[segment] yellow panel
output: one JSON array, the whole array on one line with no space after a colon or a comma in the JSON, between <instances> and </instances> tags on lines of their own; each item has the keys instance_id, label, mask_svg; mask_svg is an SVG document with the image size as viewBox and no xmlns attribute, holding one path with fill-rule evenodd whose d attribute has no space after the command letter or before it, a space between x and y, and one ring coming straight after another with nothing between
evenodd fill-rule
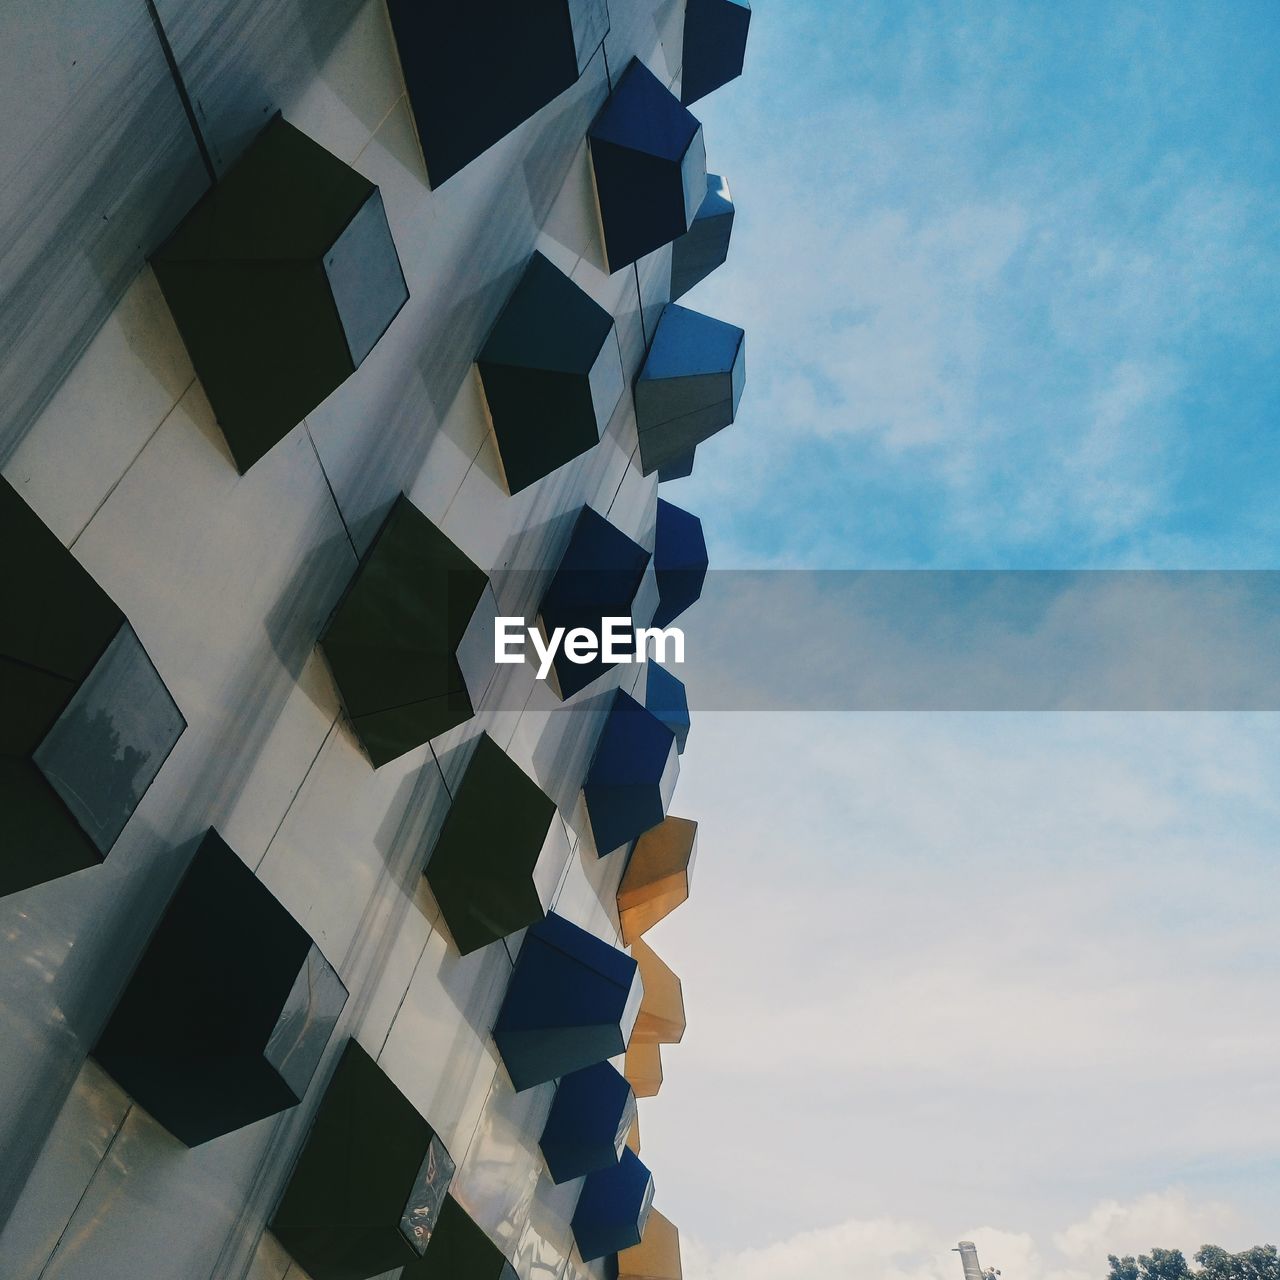
<instances>
[{"instance_id":1,"label":"yellow panel","mask_svg":"<svg viewBox=\"0 0 1280 1280\"><path fill-rule=\"evenodd\" d=\"M687 1026L680 979L642 939L637 938L631 945L632 955L638 964L643 988L643 997L630 1042L679 1043Z\"/></svg>"},{"instance_id":2,"label":"yellow panel","mask_svg":"<svg viewBox=\"0 0 1280 1280\"><path fill-rule=\"evenodd\" d=\"M678 1229L655 1209L650 1211L641 1243L618 1254L618 1280L683 1280Z\"/></svg>"},{"instance_id":3,"label":"yellow panel","mask_svg":"<svg viewBox=\"0 0 1280 1280\"><path fill-rule=\"evenodd\" d=\"M663 1078L660 1048L656 1042L637 1043L633 1041L626 1051L624 1074L637 1098L654 1097L660 1090Z\"/></svg>"},{"instance_id":4,"label":"yellow panel","mask_svg":"<svg viewBox=\"0 0 1280 1280\"><path fill-rule=\"evenodd\" d=\"M624 944L628 945L687 899L696 849L697 823L689 819L669 817L637 840L618 891L617 900Z\"/></svg>"}]
</instances>

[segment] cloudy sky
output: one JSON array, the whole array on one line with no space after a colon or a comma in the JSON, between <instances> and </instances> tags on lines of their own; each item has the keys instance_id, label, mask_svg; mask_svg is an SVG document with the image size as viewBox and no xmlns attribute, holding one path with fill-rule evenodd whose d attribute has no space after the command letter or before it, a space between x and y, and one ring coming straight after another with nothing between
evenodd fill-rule
<instances>
[{"instance_id":1,"label":"cloudy sky","mask_svg":"<svg viewBox=\"0 0 1280 1280\"><path fill-rule=\"evenodd\" d=\"M1008 1280L1103 1280L1107 1252L1280 1240L1280 937L1275 926L1280 808L1280 717L1264 714L702 713L696 719L673 810L703 824L692 902L655 930L652 941L684 976L690 1026L683 1045L667 1050L664 1094L641 1105L643 1138L661 1172L657 1204L683 1228L688 1280L959 1280L955 1241L969 1237ZM731 262L688 301L748 329L748 389L739 423L699 451L697 473L664 493L703 516L715 566L851 568L1276 568L1280 541L1280 327L1274 320L1280 285L1280 9L1273 2L957 0L758 0L745 79L695 107L707 127L710 166L727 174L740 210Z\"/></svg>"}]
</instances>

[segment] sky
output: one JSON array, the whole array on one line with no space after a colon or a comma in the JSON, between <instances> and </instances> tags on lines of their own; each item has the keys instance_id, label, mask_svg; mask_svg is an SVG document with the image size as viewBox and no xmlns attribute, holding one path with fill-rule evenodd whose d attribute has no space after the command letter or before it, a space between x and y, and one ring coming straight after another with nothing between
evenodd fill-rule
<instances>
[{"instance_id":1,"label":"sky","mask_svg":"<svg viewBox=\"0 0 1280 1280\"><path fill-rule=\"evenodd\" d=\"M1280 1242L1280 938L1274 924L1280 818L1280 722L1273 713L699 712L693 684L694 722L672 811L701 822L692 899L649 938L683 977L690 1029L666 1052L663 1094L641 1104L642 1141L658 1172L657 1206L681 1227L687 1280L959 1280L955 1242L969 1237L1008 1280L1104 1280L1108 1252ZM738 212L729 264L683 301L747 329L748 385L737 424L700 448L693 477L664 486L664 496L702 516L715 568L1276 569L1280 530L1280 326L1274 322L1280 285L1280 4L1159 0L1089 3L758 0L744 78L693 107L706 126L709 167L728 176ZM953 636L925 626L915 636L921 664L943 659ZM684 619L691 648L700 642L697 611ZM995 612L987 630L1020 624Z\"/></svg>"}]
</instances>

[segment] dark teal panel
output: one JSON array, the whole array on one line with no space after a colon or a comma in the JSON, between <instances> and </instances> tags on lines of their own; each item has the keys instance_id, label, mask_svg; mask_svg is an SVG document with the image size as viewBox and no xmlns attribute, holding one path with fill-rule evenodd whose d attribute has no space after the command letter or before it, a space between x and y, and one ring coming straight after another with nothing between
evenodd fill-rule
<instances>
[{"instance_id":1,"label":"dark teal panel","mask_svg":"<svg viewBox=\"0 0 1280 1280\"><path fill-rule=\"evenodd\" d=\"M681 101L687 106L740 76L742 72L751 14L749 0L686 0L683 43L682 84Z\"/></svg>"},{"instance_id":2,"label":"dark teal panel","mask_svg":"<svg viewBox=\"0 0 1280 1280\"><path fill-rule=\"evenodd\" d=\"M414 1262L427 1252L441 1216L454 1172L454 1161L432 1128L358 1043L351 1038L330 1081L286 1190L270 1224L277 1238L315 1280L361 1280Z\"/></svg>"},{"instance_id":3,"label":"dark teal panel","mask_svg":"<svg viewBox=\"0 0 1280 1280\"><path fill-rule=\"evenodd\" d=\"M486 575L402 495L398 498L319 640L355 731L376 766L471 718L473 710L456 652L487 583Z\"/></svg>"},{"instance_id":4,"label":"dark teal panel","mask_svg":"<svg viewBox=\"0 0 1280 1280\"><path fill-rule=\"evenodd\" d=\"M543 256L535 252L477 360L509 489L514 494L597 444L624 388L619 348L613 334L613 318Z\"/></svg>"},{"instance_id":5,"label":"dark teal panel","mask_svg":"<svg viewBox=\"0 0 1280 1280\"><path fill-rule=\"evenodd\" d=\"M545 911L534 883L533 874L556 811L554 803L486 733L481 736L423 871L459 951L465 954L542 920Z\"/></svg>"},{"instance_id":6,"label":"dark teal panel","mask_svg":"<svg viewBox=\"0 0 1280 1280\"><path fill-rule=\"evenodd\" d=\"M201 199L152 259L153 267L239 470L243 473L354 371L409 297L377 187L277 115L224 177Z\"/></svg>"},{"instance_id":7,"label":"dark teal panel","mask_svg":"<svg viewBox=\"0 0 1280 1280\"><path fill-rule=\"evenodd\" d=\"M238 856L211 830L202 842L92 1052L102 1067L181 1142L193 1147L297 1104L308 1084L346 1000L346 990L307 934Z\"/></svg>"}]
</instances>

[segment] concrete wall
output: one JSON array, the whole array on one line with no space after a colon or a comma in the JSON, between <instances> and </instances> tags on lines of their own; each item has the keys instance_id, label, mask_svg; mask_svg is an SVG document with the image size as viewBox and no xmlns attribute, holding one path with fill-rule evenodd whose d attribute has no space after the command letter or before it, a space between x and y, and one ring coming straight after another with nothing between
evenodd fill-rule
<instances>
[{"instance_id":1,"label":"concrete wall","mask_svg":"<svg viewBox=\"0 0 1280 1280\"><path fill-rule=\"evenodd\" d=\"M460 958L445 936L418 869L477 733L486 729L556 800L561 814L538 868L562 915L616 942L614 894L622 859L596 860L579 790L605 699L567 713L525 667L473 723L374 772L345 724L315 639L392 499L402 489L481 567L535 569L516 580L533 591L558 560L574 510L585 501L651 548L656 478L639 473L631 398L625 395L599 447L514 498L505 493L472 359L531 251L538 248L615 315L627 373L634 376L665 294L666 250L611 277L604 272L584 131L633 53L669 84L679 78L680 0L612 0L612 30L579 82L437 191L427 188L382 0L161 0L157 8L215 170L224 170L274 109L380 186L412 298L361 368L243 478L237 474L145 258L209 182L145 0L10 0L0 16L0 452L5 476L126 613L191 725L104 865L0 900L0 1152L0 1275L6 1280L305 1279L264 1228L345 1035L354 1035L443 1136L459 1166L454 1193L528 1278L586 1275L567 1228L578 1185L553 1186L536 1149L552 1086L514 1095L488 1035L518 938ZM315 938L352 993L322 1070L302 1106L190 1151L180 1145L85 1057L201 833L213 825Z\"/></svg>"}]
</instances>

